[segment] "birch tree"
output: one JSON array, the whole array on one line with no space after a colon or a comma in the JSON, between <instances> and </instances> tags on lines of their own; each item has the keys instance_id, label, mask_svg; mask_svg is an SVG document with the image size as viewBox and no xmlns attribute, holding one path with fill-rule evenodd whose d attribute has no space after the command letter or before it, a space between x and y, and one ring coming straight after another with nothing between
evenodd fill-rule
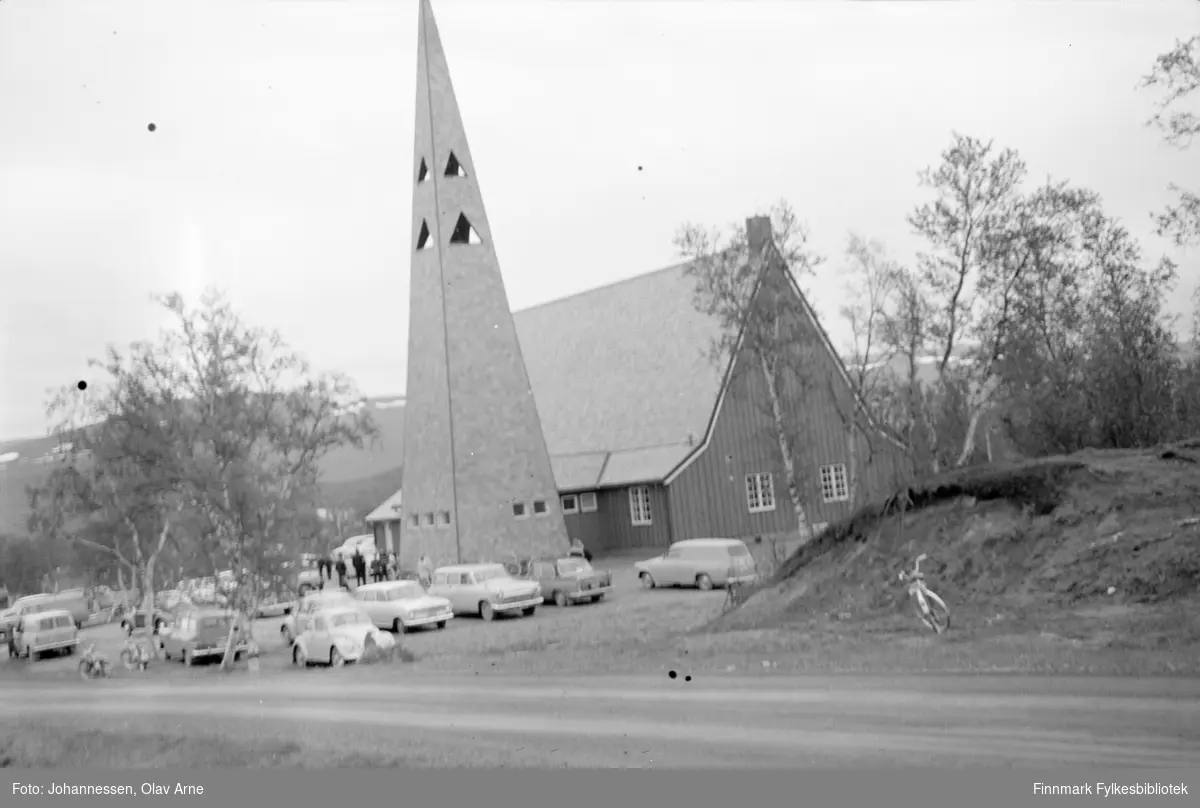
<instances>
[{"instance_id":1,"label":"birch tree","mask_svg":"<svg viewBox=\"0 0 1200 808\"><path fill-rule=\"evenodd\" d=\"M146 615L153 615L160 560L170 547L187 501L181 492L183 478L178 453L181 420L176 401L155 386L153 376L146 371L152 362L153 346L136 342L126 354L110 347L106 360L89 363L105 376L100 384L82 391L73 385L54 394L48 407L61 448L60 459L44 484L32 492L33 520L45 531L62 531L72 542L111 556L135 580ZM158 649L151 643L151 653L157 657Z\"/></svg>"},{"instance_id":2,"label":"birch tree","mask_svg":"<svg viewBox=\"0 0 1200 808\"><path fill-rule=\"evenodd\" d=\"M942 153L940 165L920 171L920 185L933 191L935 200L919 205L907 218L915 233L927 241L928 250L918 254L918 273L929 304L929 336L937 350L937 374L942 398L956 387L961 390L969 425L966 436L958 450L940 445L938 428L928 429L935 474L940 468L943 451L954 465L965 465L973 449L974 429L997 386L992 362L956 362L964 348L986 360L987 348L980 353L982 307L988 300L979 283L981 274L1001 253L997 242L1006 240L1006 228L1018 202L1018 188L1026 172L1025 165L1014 150L996 150L992 143L954 132L952 145Z\"/></svg>"},{"instance_id":3,"label":"birch tree","mask_svg":"<svg viewBox=\"0 0 1200 808\"><path fill-rule=\"evenodd\" d=\"M289 348L278 333L249 326L219 292L208 291L193 309L176 293L159 300L173 317L174 327L165 338L154 375L171 381L186 401L191 437L181 454L186 496L212 527L202 552L228 566L234 574L233 606L245 627L252 629L262 582L275 576L286 559L299 553L298 528L315 501L322 457L339 446L361 447L378 432L349 379L339 374L316 374L305 360ZM227 668L234 662L233 626L222 667Z\"/></svg>"},{"instance_id":4,"label":"birch tree","mask_svg":"<svg viewBox=\"0 0 1200 808\"><path fill-rule=\"evenodd\" d=\"M734 378L753 374L766 391L766 414L772 427L772 439L778 447L788 495L801 533L806 537L812 534L806 499L819 483L800 473L800 450L806 443L802 408L796 405L813 387L814 368L811 352L812 339L800 304L790 287L787 273L800 284L824 261L809 247L807 230L786 201L780 201L769 210L774 240L761 252L752 254L744 224L732 224L725 232L689 223L679 228L673 241L680 256L689 262L687 272L695 280L695 308L719 321L719 334L710 347L710 357L723 370L731 364ZM776 277L764 272L773 250L778 252L784 274Z\"/></svg>"},{"instance_id":5,"label":"birch tree","mask_svg":"<svg viewBox=\"0 0 1200 808\"><path fill-rule=\"evenodd\" d=\"M1200 63L1200 33L1185 40L1177 40L1174 47L1158 56L1150 73L1143 78L1140 87L1160 92L1156 105L1156 111L1148 123L1160 130L1167 142L1181 149L1189 148L1196 134L1200 132ZM1178 246L1194 246L1200 244L1200 192L1173 183L1170 187L1176 198L1176 202L1163 211L1153 215L1159 235L1169 238Z\"/></svg>"},{"instance_id":6,"label":"birch tree","mask_svg":"<svg viewBox=\"0 0 1200 808\"><path fill-rule=\"evenodd\" d=\"M850 328L852 341L850 371L855 393L868 404L876 400L879 389L887 384L888 374L880 371L890 364L897 354L897 346L888 341L886 332L889 314L895 302L904 268L888 257L882 243L874 239L869 240L856 233L850 233L846 244L844 274L847 279L843 286L844 301L838 311Z\"/></svg>"}]
</instances>

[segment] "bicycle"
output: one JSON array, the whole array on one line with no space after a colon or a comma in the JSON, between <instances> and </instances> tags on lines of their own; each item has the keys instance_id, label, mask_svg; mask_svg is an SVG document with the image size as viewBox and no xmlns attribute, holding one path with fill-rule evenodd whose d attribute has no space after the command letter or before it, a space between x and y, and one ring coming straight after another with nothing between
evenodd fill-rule
<instances>
[{"instance_id":1,"label":"bicycle","mask_svg":"<svg viewBox=\"0 0 1200 808\"><path fill-rule=\"evenodd\" d=\"M120 659L125 669L145 671L150 663L151 656L146 646L131 636L127 638L120 654Z\"/></svg>"},{"instance_id":2,"label":"bicycle","mask_svg":"<svg viewBox=\"0 0 1200 808\"><path fill-rule=\"evenodd\" d=\"M908 584L908 594L916 603L918 617L925 626L940 634L950 627L950 612L944 601L925 584L924 575L920 570L920 563L928 557L923 552L916 558L912 572L900 571L898 580Z\"/></svg>"}]
</instances>

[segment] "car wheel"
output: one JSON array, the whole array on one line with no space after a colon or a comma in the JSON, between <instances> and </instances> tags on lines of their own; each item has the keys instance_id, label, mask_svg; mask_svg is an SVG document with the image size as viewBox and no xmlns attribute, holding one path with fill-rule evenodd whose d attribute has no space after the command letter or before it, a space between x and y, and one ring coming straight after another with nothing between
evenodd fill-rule
<instances>
[{"instance_id":1,"label":"car wheel","mask_svg":"<svg viewBox=\"0 0 1200 808\"><path fill-rule=\"evenodd\" d=\"M565 607L569 605L570 601L562 590L558 590L553 593L553 599L556 605L560 607Z\"/></svg>"},{"instance_id":2,"label":"car wheel","mask_svg":"<svg viewBox=\"0 0 1200 808\"><path fill-rule=\"evenodd\" d=\"M481 618L486 621L492 621L495 616L494 610L490 603L484 601L479 604L479 613Z\"/></svg>"},{"instance_id":3,"label":"car wheel","mask_svg":"<svg viewBox=\"0 0 1200 808\"><path fill-rule=\"evenodd\" d=\"M642 572L639 577L642 587L648 590L656 588L656 583L651 575L647 572Z\"/></svg>"},{"instance_id":4,"label":"car wheel","mask_svg":"<svg viewBox=\"0 0 1200 808\"><path fill-rule=\"evenodd\" d=\"M402 622L399 618L395 618L393 622L392 629L393 633L398 634L407 633L408 629Z\"/></svg>"},{"instance_id":5,"label":"car wheel","mask_svg":"<svg viewBox=\"0 0 1200 808\"><path fill-rule=\"evenodd\" d=\"M709 591L713 589L713 583L711 578L706 574L702 574L696 577L696 584L699 589L703 591Z\"/></svg>"},{"instance_id":6,"label":"car wheel","mask_svg":"<svg viewBox=\"0 0 1200 808\"><path fill-rule=\"evenodd\" d=\"M336 647L331 647L329 661L331 667L337 668L344 667L345 661L343 657Z\"/></svg>"},{"instance_id":7,"label":"car wheel","mask_svg":"<svg viewBox=\"0 0 1200 808\"><path fill-rule=\"evenodd\" d=\"M535 615L536 610L537 606L531 606L523 610L523 615L527 617Z\"/></svg>"},{"instance_id":8,"label":"car wheel","mask_svg":"<svg viewBox=\"0 0 1200 808\"><path fill-rule=\"evenodd\" d=\"M306 668L308 665L308 658L302 646L298 644L293 646L292 656L293 666L301 668Z\"/></svg>"},{"instance_id":9,"label":"car wheel","mask_svg":"<svg viewBox=\"0 0 1200 808\"><path fill-rule=\"evenodd\" d=\"M604 596L605 595L602 594L598 595L592 596L591 601L592 603L596 603L602 600Z\"/></svg>"},{"instance_id":10,"label":"car wheel","mask_svg":"<svg viewBox=\"0 0 1200 808\"><path fill-rule=\"evenodd\" d=\"M445 629L447 625L447 621L442 620L444 621L439 621L436 625L438 630L442 629Z\"/></svg>"}]
</instances>

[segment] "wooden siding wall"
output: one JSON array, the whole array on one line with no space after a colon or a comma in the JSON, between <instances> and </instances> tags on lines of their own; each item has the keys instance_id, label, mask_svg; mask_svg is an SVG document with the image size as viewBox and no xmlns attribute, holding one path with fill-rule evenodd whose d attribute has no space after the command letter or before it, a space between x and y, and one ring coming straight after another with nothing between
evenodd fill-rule
<instances>
[{"instance_id":1,"label":"wooden siding wall","mask_svg":"<svg viewBox=\"0 0 1200 808\"><path fill-rule=\"evenodd\" d=\"M772 441L771 421L763 407L763 401L753 396L755 378L749 374L737 374L727 392L708 447L670 486L669 493L674 540L710 537L741 537L795 530L796 524L780 462L778 444ZM745 490L746 474L772 472L776 503L775 511L751 514L748 509Z\"/></svg>"},{"instance_id":2,"label":"wooden siding wall","mask_svg":"<svg viewBox=\"0 0 1200 808\"><path fill-rule=\"evenodd\" d=\"M598 507L596 511L585 513L581 511L573 514L564 514L568 535L572 540L579 539L589 551L594 553L599 549L607 549L609 540L607 527L605 518L599 508L599 495L597 499Z\"/></svg>"},{"instance_id":3,"label":"wooden siding wall","mask_svg":"<svg viewBox=\"0 0 1200 808\"><path fill-rule=\"evenodd\" d=\"M797 530L764 380L746 355L740 356L707 448L669 487L674 540L711 536L746 537ZM898 486L907 461L903 451L879 434L873 433L870 445L861 431L852 441L848 421L854 412L854 398L838 367L837 359L829 354L816 331L805 321L804 367L812 370L802 386L794 383L783 393L804 439L797 451L796 474L810 524L834 522L851 514L852 502L823 502L819 467L832 464L845 464L848 477L857 475L857 504L885 496ZM749 513L746 495L746 474L772 472L776 510L764 513ZM851 446L857 457L857 471L851 461ZM773 282L786 285L782 275Z\"/></svg>"},{"instance_id":4,"label":"wooden siding wall","mask_svg":"<svg viewBox=\"0 0 1200 808\"><path fill-rule=\"evenodd\" d=\"M609 489L597 492L598 511L588 516L600 515L603 533L597 546L605 550L616 550L646 548L666 548L672 541L671 520L665 487L659 485L650 485L651 525L637 526L632 525L628 488Z\"/></svg>"}]
</instances>

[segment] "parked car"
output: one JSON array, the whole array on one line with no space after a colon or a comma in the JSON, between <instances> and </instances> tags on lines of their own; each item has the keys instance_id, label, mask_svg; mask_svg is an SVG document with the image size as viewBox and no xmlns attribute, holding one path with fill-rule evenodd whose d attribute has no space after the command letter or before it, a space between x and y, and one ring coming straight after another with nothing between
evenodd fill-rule
<instances>
[{"instance_id":1,"label":"parked car","mask_svg":"<svg viewBox=\"0 0 1200 808\"><path fill-rule=\"evenodd\" d=\"M191 666L196 660L223 657L228 646L230 628L235 618L234 614L222 609L197 607L181 609L169 631L162 635L162 646L165 660L179 659L184 665ZM235 660L247 651L248 643L240 628L235 631Z\"/></svg>"},{"instance_id":2,"label":"parked car","mask_svg":"<svg viewBox=\"0 0 1200 808\"><path fill-rule=\"evenodd\" d=\"M292 606L292 602L288 600L274 597L266 597L258 602L256 616L260 618L266 619L282 617L286 615Z\"/></svg>"},{"instance_id":3,"label":"parked car","mask_svg":"<svg viewBox=\"0 0 1200 808\"><path fill-rule=\"evenodd\" d=\"M315 612L335 607L356 608L361 609L361 605L349 593L339 590L309 592L293 605L283 620L280 631L284 644L290 646L294 643L295 638L305 630L308 621Z\"/></svg>"},{"instance_id":4,"label":"parked car","mask_svg":"<svg viewBox=\"0 0 1200 808\"><path fill-rule=\"evenodd\" d=\"M351 564L351 560L356 550L363 556L369 571L369 565L378 555L378 550L373 532L350 537L337 547L333 548L331 558L336 561L338 555L341 554L349 570L347 574L353 576L353 568Z\"/></svg>"},{"instance_id":5,"label":"parked car","mask_svg":"<svg viewBox=\"0 0 1200 808\"><path fill-rule=\"evenodd\" d=\"M612 573L595 570L588 561L580 557L532 559L527 566L528 572L521 576L537 582L543 597L559 606L564 606L585 601L597 602L612 591Z\"/></svg>"},{"instance_id":6,"label":"parked car","mask_svg":"<svg viewBox=\"0 0 1200 808\"><path fill-rule=\"evenodd\" d=\"M137 632L145 632L149 626L151 635L160 635L163 629L170 626L174 620L175 614L173 610L161 609L157 608L152 612L148 612L143 608L128 613L121 619L120 626L122 630L128 637ZM178 603L176 609L180 608Z\"/></svg>"},{"instance_id":7,"label":"parked car","mask_svg":"<svg viewBox=\"0 0 1200 808\"><path fill-rule=\"evenodd\" d=\"M304 629L296 638L292 646L293 665L304 667L312 663L325 663L335 667L362 660L372 645L382 654L389 655L395 650L395 640L391 635L378 629L364 611L356 605L352 607L329 608L313 612L304 620Z\"/></svg>"},{"instance_id":8,"label":"parked car","mask_svg":"<svg viewBox=\"0 0 1200 808\"><path fill-rule=\"evenodd\" d=\"M89 616L88 604L82 589L74 589L55 594L39 594L27 596L17 599L12 608L0 613L0 641L11 645L13 629L23 616L54 610L64 610L69 612L77 628L81 628Z\"/></svg>"},{"instance_id":9,"label":"parked car","mask_svg":"<svg viewBox=\"0 0 1200 808\"><path fill-rule=\"evenodd\" d=\"M374 625L400 633L433 624L439 629L445 628L453 613L451 602L446 598L429 595L419 583L414 581L387 581L362 585L355 590L354 597L370 617Z\"/></svg>"},{"instance_id":10,"label":"parked car","mask_svg":"<svg viewBox=\"0 0 1200 808\"><path fill-rule=\"evenodd\" d=\"M10 656L18 656L35 661L45 654L62 652L71 653L78 643L78 626L72 614L63 608L38 612L29 613L19 619L13 630L13 640L10 646Z\"/></svg>"},{"instance_id":11,"label":"parked car","mask_svg":"<svg viewBox=\"0 0 1200 808\"><path fill-rule=\"evenodd\" d=\"M735 539L703 538L679 541L671 545L667 554L634 564L644 588L651 589L657 586L694 586L702 590L709 590L713 587L752 582L758 577L755 561L743 541Z\"/></svg>"},{"instance_id":12,"label":"parked car","mask_svg":"<svg viewBox=\"0 0 1200 808\"><path fill-rule=\"evenodd\" d=\"M316 591L321 589L321 580L320 571L314 567L310 569L302 569L297 574L297 594L302 597L311 591Z\"/></svg>"},{"instance_id":13,"label":"parked car","mask_svg":"<svg viewBox=\"0 0 1200 808\"><path fill-rule=\"evenodd\" d=\"M538 583L513 578L502 564L466 564L443 567L435 570L432 583L428 590L429 594L445 598L450 601L455 614L477 614L485 620L491 620L498 614L532 616L543 601Z\"/></svg>"}]
</instances>

